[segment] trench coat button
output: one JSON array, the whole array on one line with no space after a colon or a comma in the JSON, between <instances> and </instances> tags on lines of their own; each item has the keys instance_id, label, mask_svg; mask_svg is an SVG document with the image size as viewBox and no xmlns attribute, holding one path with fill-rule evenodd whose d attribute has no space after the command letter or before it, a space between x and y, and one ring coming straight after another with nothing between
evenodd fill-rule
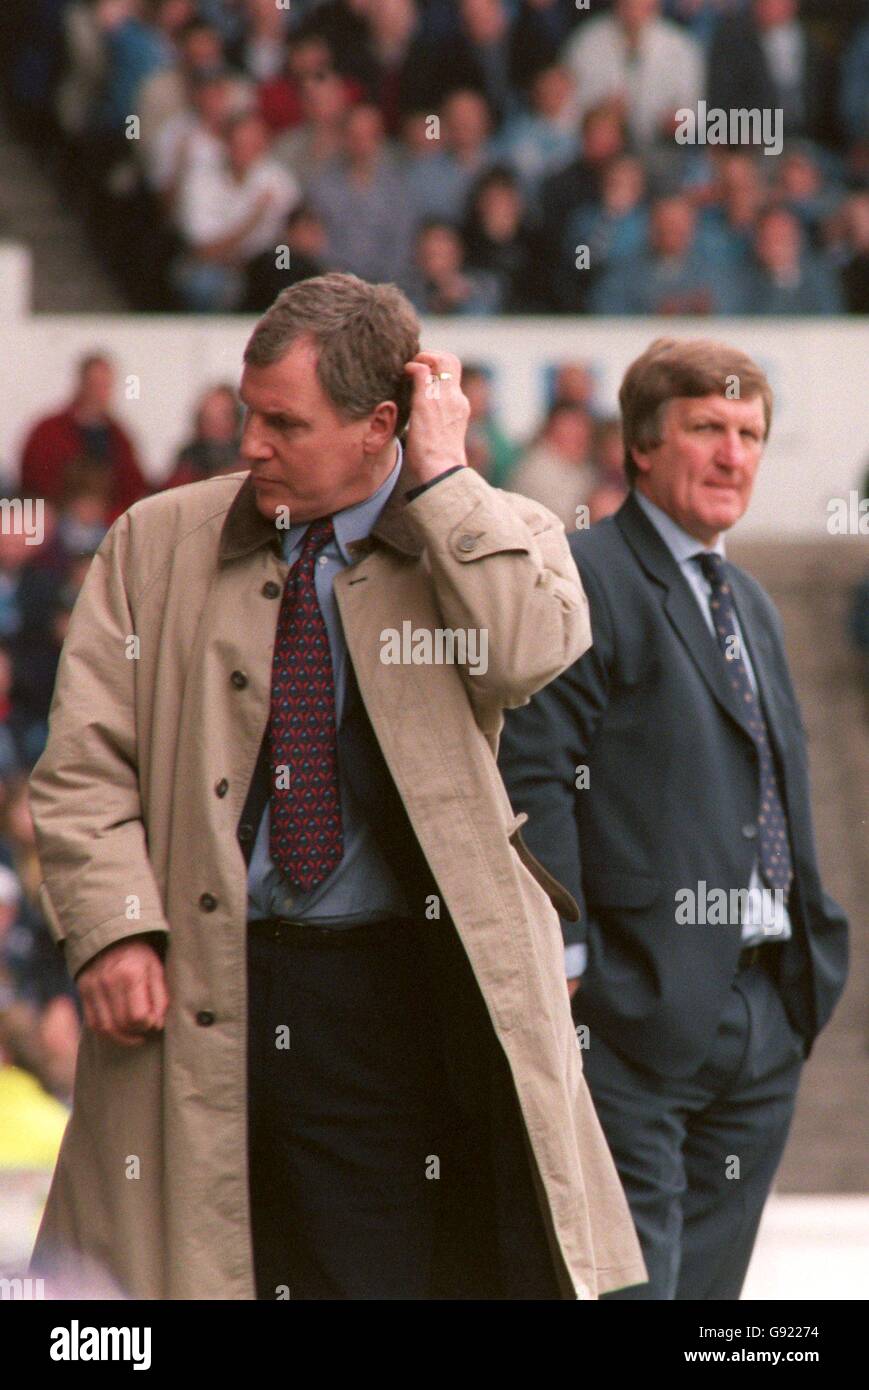
<instances>
[{"instance_id":1,"label":"trench coat button","mask_svg":"<svg viewBox=\"0 0 869 1390\"><path fill-rule=\"evenodd\" d=\"M264 583L261 590L262 595L268 598L275 598L280 595L281 591L280 585L273 581L269 580Z\"/></svg>"},{"instance_id":2,"label":"trench coat button","mask_svg":"<svg viewBox=\"0 0 869 1390\"><path fill-rule=\"evenodd\" d=\"M742 834L745 839L753 839L757 837L757 826L752 823L748 823L742 826Z\"/></svg>"},{"instance_id":3,"label":"trench coat button","mask_svg":"<svg viewBox=\"0 0 869 1390\"><path fill-rule=\"evenodd\" d=\"M468 552L472 550L476 547L478 538L469 534L465 534L458 539L458 549L464 552Z\"/></svg>"},{"instance_id":4,"label":"trench coat button","mask_svg":"<svg viewBox=\"0 0 869 1390\"><path fill-rule=\"evenodd\" d=\"M196 1013L196 1021L198 1025L205 1027L214 1024L215 1020L215 1016L213 1012L206 1010L202 1010Z\"/></svg>"},{"instance_id":5,"label":"trench coat button","mask_svg":"<svg viewBox=\"0 0 869 1390\"><path fill-rule=\"evenodd\" d=\"M248 683L248 677L242 670L234 670L231 675L231 682L236 689L242 689L246 687Z\"/></svg>"},{"instance_id":6,"label":"trench coat button","mask_svg":"<svg viewBox=\"0 0 869 1390\"><path fill-rule=\"evenodd\" d=\"M228 791L229 785L227 778L222 778L215 784L215 791L218 797L224 797Z\"/></svg>"},{"instance_id":7,"label":"trench coat button","mask_svg":"<svg viewBox=\"0 0 869 1390\"><path fill-rule=\"evenodd\" d=\"M215 910L218 904L217 898L212 894L208 892L204 892L199 899L199 906L205 911L211 912Z\"/></svg>"},{"instance_id":8,"label":"trench coat button","mask_svg":"<svg viewBox=\"0 0 869 1390\"><path fill-rule=\"evenodd\" d=\"M254 833L252 825L248 823L243 823L238 827L237 838L243 843L247 843L253 840Z\"/></svg>"}]
</instances>

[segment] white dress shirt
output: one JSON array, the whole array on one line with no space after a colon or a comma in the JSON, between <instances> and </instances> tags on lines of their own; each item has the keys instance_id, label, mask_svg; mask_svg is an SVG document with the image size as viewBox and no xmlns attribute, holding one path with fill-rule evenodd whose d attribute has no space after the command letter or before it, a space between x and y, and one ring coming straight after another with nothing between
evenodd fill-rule
<instances>
[{"instance_id":1,"label":"white dress shirt","mask_svg":"<svg viewBox=\"0 0 869 1390\"><path fill-rule=\"evenodd\" d=\"M241 181L234 178L225 160L216 165L201 163L189 170L182 180L177 213L179 230L193 249L230 236L248 219L264 192L271 191L272 198L257 222L246 235L238 249L238 259L244 263L280 243L288 215L301 198L298 183L289 172L268 156L264 156L248 170Z\"/></svg>"}]
</instances>

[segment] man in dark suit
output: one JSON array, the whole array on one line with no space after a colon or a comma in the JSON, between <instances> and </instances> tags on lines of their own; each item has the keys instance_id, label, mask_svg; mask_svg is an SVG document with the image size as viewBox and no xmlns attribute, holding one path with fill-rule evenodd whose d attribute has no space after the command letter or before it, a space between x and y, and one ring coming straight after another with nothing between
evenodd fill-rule
<instances>
[{"instance_id":1,"label":"man in dark suit","mask_svg":"<svg viewBox=\"0 0 869 1390\"><path fill-rule=\"evenodd\" d=\"M572 537L571 546L591 607L593 647L529 703L509 713L501 744L501 768L515 810L530 815L524 833L528 845L582 906L580 925L564 923L567 968L587 1080L631 1206L650 1281L610 1295L618 1298L737 1299L742 1287L762 1210L787 1137L803 1062L844 988L848 923L820 884L811 823L804 729L788 672L778 614L757 581L725 560L722 536L746 511L770 423L772 398L766 377L746 355L715 343L658 339L628 370L620 392L629 496L616 515Z\"/></svg>"},{"instance_id":2,"label":"man in dark suit","mask_svg":"<svg viewBox=\"0 0 869 1390\"><path fill-rule=\"evenodd\" d=\"M801 17L799 0L751 0L751 4L738 12L720 15L714 29L709 46L706 95L709 109L739 110L750 109L780 111L786 137L803 136L824 143L836 143L837 135L833 107L837 87L834 66L824 48Z\"/></svg>"}]
</instances>

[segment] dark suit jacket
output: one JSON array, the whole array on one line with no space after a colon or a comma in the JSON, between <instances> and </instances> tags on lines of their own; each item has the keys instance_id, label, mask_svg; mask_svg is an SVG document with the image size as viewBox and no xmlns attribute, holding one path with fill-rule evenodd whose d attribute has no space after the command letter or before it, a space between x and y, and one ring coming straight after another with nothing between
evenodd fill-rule
<instances>
[{"instance_id":1,"label":"dark suit jacket","mask_svg":"<svg viewBox=\"0 0 869 1390\"><path fill-rule=\"evenodd\" d=\"M593 647L526 706L508 712L499 755L501 770L515 810L529 813L524 835L530 849L576 898L583 912L579 926L563 923L566 939L587 941L588 965L574 1001L575 1016L622 1053L666 1077L686 1077L701 1065L712 1043L742 945L738 915L725 925L685 925L676 922L677 891L747 888L757 851L759 765L754 743L727 680L724 659L674 558L632 495L616 515L573 537L570 543L591 607ZM745 572L728 564L733 595L764 705L789 823L794 879L788 904L794 934L775 959L778 982L789 1018L805 1040L806 1056L842 991L847 967L847 924L841 909L824 892L819 881L810 811L804 727L787 669L780 619L763 589ZM587 766L589 787L576 789L577 767Z\"/></svg>"},{"instance_id":2,"label":"dark suit jacket","mask_svg":"<svg viewBox=\"0 0 869 1390\"><path fill-rule=\"evenodd\" d=\"M721 18L712 37L708 58L707 97L709 109L774 109L780 105L779 92L769 67L761 41L760 32L750 15L738 14ZM801 90L805 113L803 121L796 125L785 121L785 135L804 135L823 142L835 142L836 136L831 96L836 90L835 73L831 63L808 29L802 25L805 48L805 65Z\"/></svg>"}]
</instances>

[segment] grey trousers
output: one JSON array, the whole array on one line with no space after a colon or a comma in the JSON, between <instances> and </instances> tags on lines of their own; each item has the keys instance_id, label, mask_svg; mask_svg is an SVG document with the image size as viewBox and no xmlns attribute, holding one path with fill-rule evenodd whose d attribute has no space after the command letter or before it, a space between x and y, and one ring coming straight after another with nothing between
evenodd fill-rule
<instances>
[{"instance_id":1,"label":"grey trousers","mask_svg":"<svg viewBox=\"0 0 869 1390\"><path fill-rule=\"evenodd\" d=\"M738 1300L766 1199L783 1152L792 1117L803 1061L803 1043L787 1019L778 989L761 962L741 969L734 980L712 1049L704 1065L689 1079L663 1079L623 1058L593 1033L583 1057L586 1078L628 1199L649 1274L649 1282L603 1295L607 1300Z\"/></svg>"}]
</instances>

